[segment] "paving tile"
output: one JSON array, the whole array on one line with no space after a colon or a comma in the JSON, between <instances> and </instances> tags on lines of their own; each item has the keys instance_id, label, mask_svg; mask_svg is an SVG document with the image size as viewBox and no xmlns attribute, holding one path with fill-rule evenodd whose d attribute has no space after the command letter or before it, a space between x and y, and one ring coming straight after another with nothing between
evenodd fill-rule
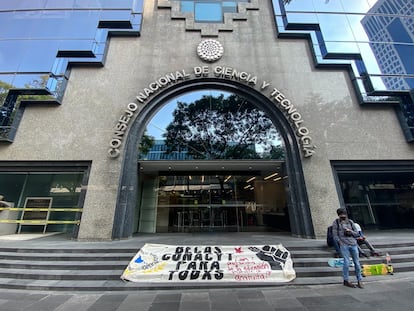
<instances>
[{"instance_id":1,"label":"paving tile","mask_svg":"<svg viewBox=\"0 0 414 311\"><path fill-rule=\"evenodd\" d=\"M247 289L245 290L237 290L236 293L238 299L246 299L259 298L263 299L264 297L264 296L263 292L259 289Z\"/></svg>"},{"instance_id":2,"label":"paving tile","mask_svg":"<svg viewBox=\"0 0 414 311\"><path fill-rule=\"evenodd\" d=\"M148 311L150 308L152 304L152 302L146 301L140 301L129 299L131 300L127 299L126 298L116 310L117 311L132 311L130 310L137 311Z\"/></svg>"},{"instance_id":3,"label":"paving tile","mask_svg":"<svg viewBox=\"0 0 414 311\"><path fill-rule=\"evenodd\" d=\"M158 303L173 302L178 302L178 304L181 300L181 294L175 293L160 293L162 294L157 294L154 299L154 303Z\"/></svg>"},{"instance_id":4,"label":"paving tile","mask_svg":"<svg viewBox=\"0 0 414 311\"><path fill-rule=\"evenodd\" d=\"M9 299L9 301L1 305L2 309L0 310L15 311L30 310L30 306L37 302L37 300L16 300L10 301Z\"/></svg>"},{"instance_id":5,"label":"paving tile","mask_svg":"<svg viewBox=\"0 0 414 311\"><path fill-rule=\"evenodd\" d=\"M207 300L203 300L205 301L195 302L181 302L179 309L179 311L210 311L211 309L211 305L209 301Z\"/></svg>"},{"instance_id":6,"label":"paving tile","mask_svg":"<svg viewBox=\"0 0 414 311\"><path fill-rule=\"evenodd\" d=\"M179 311L180 307L180 303L176 301L170 301L168 302L156 302L152 303L148 310L149 311Z\"/></svg>"},{"instance_id":7,"label":"paving tile","mask_svg":"<svg viewBox=\"0 0 414 311\"><path fill-rule=\"evenodd\" d=\"M269 298L266 299L267 303L276 310L287 308L301 308L305 307L295 298L291 297L286 297L288 298L281 298L273 299L273 300Z\"/></svg>"},{"instance_id":8,"label":"paving tile","mask_svg":"<svg viewBox=\"0 0 414 311\"><path fill-rule=\"evenodd\" d=\"M305 306L297 307L293 307L287 306L289 307L277 307L273 310L278 311L307 311L310 310L304 307Z\"/></svg>"},{"instance_id":9,"label":"paving tile","mask_svg":"<svg viewBox=\"0 0 414 311\"><path fill-rule=\"evenodd\" d=\"M182 304L184 302L205 302L210 300L209 292L205 291L203 292L186 292L182 293L181 300Z\"/></svg>"},{"instance_id":10,"label":"paving tile","mask_svg":"<svg viewBox=\"0 0 414 311\"><path fill-rule=\"evenodd\" d=\"M39 300L28 307L28 310L33 311L52 311L56 309L59 306L64 303L72 297L72 295L66 294L62 294L60 295L51 295L47 296L44 298Z\"/></svg>"},{"instance_id":11,"label":"paving tile","mask_svg":"<svg viewBox=\"0 0 414 311\"><path fill-rule=\"evenodd\" d=\"M218 301L212 300L211 303L211 310L218 311L237 311L241 310L241 306L239 302L236 300L222 301Z\"/></svg>"},{"instance_id":12,"label":"paving tile","mask_svg":"<svg viewBox=\"0 0 414 311\"><path fill-rule=\"evenodd\" d=\"M120 305L126 298L128 294L106 294L108 295L103 295L90 306L87 310L90 311L113 311L117 309Z\"/></svg>"},{"instance_id":13,"label":"paving tile","mask_svg":"<svg viewBox=\"0 0 414 311\"><path fill-rule=\"evenodd\" d=\"M274 310L272 306L266 302L266 300L258 298L256 299L246 299L240 300L240 306L241 306L240 310L245 311L253 311L251 310L258 311L272 311Z\"/></svg>"},{"instance_id":14,"label":"paving tile","mask_svg":"<svg viewBox=\"0 0 414 311\"><path fill-rule=\"evenodd\" d=\"M62 304L55 309L54 311L84 311L88 310L90 306L98 300L102 295L103 294L76 294L78 295L73 295L72 297Z\"/></svg>"},{"instance_id":15,"label":"paving tile","mask_svg":"<svg viewBox=\"0 0 414 311\"><path fill-rule=\"evenodd\" d=\"M358 303L342 305L339 301L337 304L334 309L333 309L332 305L328 305L316 306L307 307L306 310L311 311L330 311L334 310L337 311L348 311L352 310L363 311L379 311L375 307L365 303Z\"/></svg>"}]
</instances>

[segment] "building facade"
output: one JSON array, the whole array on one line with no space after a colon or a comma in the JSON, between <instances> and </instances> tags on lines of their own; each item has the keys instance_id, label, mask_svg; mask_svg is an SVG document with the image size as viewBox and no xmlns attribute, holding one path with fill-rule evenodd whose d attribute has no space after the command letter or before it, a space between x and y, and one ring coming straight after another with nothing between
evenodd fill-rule
<instances>
[{"instance_id":1,"label":"building facade","mask_svg":"<svg viewBox=\"0 0 414 311\"><path fill-rule=\"evenodd\" d=\"M414 66L413 1L356 0L190 1L170 0L68 1L37 0L33 1L4 1L0 6L0 23L4 31L0 35L0 159L0 234L35 232L65 232L77 240L102 240L128 238L134 234L159 232L264 231L286 231L294 236L312 238L324 236L339 207L346 207L352 218L366 228L381 229L412 228L414 224L414 113L413 92Z\"/></svg>"}]
</instances>

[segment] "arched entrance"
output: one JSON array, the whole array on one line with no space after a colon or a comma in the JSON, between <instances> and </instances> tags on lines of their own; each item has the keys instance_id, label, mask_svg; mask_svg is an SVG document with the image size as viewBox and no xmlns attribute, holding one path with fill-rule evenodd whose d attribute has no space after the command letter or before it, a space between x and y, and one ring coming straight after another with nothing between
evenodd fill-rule
<instances>
[{"instance_id":1,"label":"arched entrance","mask_svg":"<svg viewBox=\"0 0 414 311\"><path fill-rule=\"evenodd\" d=\"M285 207L289 216L289 227L293 236L313 238L314 234L303 176L300 155L294 132L282 112L267 98L257 91L245 85L232 81L204 78L206 79L188 80L170 87L155 97L142 109L131 126L129 134L126 140L122 166L121 177L113 230L113 238L126 238L131 236L136 229L136 214L138 209L141 217L139 231L145 231L144 226L152 226L154 233L157 226L161 228L160 224L155 222L156 207L150 207L147 214L139 210L141 200L151 200L155 202L156 198L150 198L142 197L143 191L141 186L153 189L160 189L159 178L143 184L144 176L139 171L150 173L156 171L158 176L163 176L163 180L168 180L169 176L187 176L188 191L190 188L189 176L197 175L195 171L201 167L202 172L199 177L207 175L214 179L220 178L224 179L236 175L246 179L248 170L263 171L260 175L263 179L273 170L283 171L288 178L283 182L286 190ZM254 105L267 116L278 130L285 146L285 161L262 162L251 160L243 160L244 169L240 170L240 161L227 161L223 164L218 160L204 162L184 161L179 165L175 162L171 168L171 161L154 163L139 161L139 152L137 147L142 141L146 127L151 118L169 101L185 93L207 89L231 93L243 98ZM216 223L211 218L216 213L211 213L215 207L220 207L218 227L226 218L226 225L239 231L244 224L249 224L248 215L240 211L249 208L244 200L242 209L226 209L226 199L220 195L219 201L215 203L211 195L202 207L210 209L210 220L200 225L216 228ZM181 217L178 209L174 213L175 221L165 214L158 216L170 221L165 227L177 226L180 230L185 222L190 220ZM233 189L228 189L227 194L236 189L235 183ZM218 174L222 167L226 174ZM200 204L198 199L191 204ZM270 165L272 170L264 170ZM195 185L200 189L200 184ZM201 224L201 219L196 220ZM210 187L215 183L209 183ZM201 216L202 209L199 210Z\"/></svg>"}]
</instances>

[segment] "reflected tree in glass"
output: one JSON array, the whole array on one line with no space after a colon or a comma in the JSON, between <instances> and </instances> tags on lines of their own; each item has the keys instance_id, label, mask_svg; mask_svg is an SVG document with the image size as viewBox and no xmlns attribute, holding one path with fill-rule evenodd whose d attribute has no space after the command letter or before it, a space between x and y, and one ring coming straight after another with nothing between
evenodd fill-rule
<instances>
[{"instance_id":1,"label":"reflected tree in glass","mask_svg":"<svg viewBox=\"0 0 414 311\"><path fill-rule=\"evenodd\" d=\"M222 94L216 96L212 95L204 95L199 99L189 103L178 101L177 106L173 113L173 119L166 128L166 132L163 134L168 153L177 152L187 152L194 159L212 160L217 159L257 159L278 157L278 159L283 158L283 149L280 145L280 135L269 118L261 111L257 109L254 105L238 95L233 94L226 97Z\"/></svg>"}]
</instances>

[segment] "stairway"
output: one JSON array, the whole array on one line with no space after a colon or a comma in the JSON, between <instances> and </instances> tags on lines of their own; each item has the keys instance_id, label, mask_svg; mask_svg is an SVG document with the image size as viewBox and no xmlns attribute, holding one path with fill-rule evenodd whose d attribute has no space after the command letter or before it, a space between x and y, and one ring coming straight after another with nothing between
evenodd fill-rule
<instances>
[{"instance_id":1,"label":"stairway","mask_svg":"<svg viewBox=\"0 0 414 311\"><path fill-rule=\"evenodd\" d=\"M342 268L330 268L327 263L328 259L333 257L334 250L323 245L319 247L310 249L305 247L297 247L291 250L292 258L294 263L294 267L297 274L297 278L293 283L305 285L337 283L342 281ZM414 242L404 242L402 243L382 243L384 244L375 243L375 248L381 251L382 254L390 254L394 271L393 275L372 276L366 277L364 281L380 281L380 280L404 277L409 275L414 277ZM385 263L385 255L384 256L367 258L363 257L360 258L361 265L368 264L366 265ZM350 279L354 278L353 268L350 268Z\"/></svg>"},{"instance_id":2,"label":"stairway","mask_svg":"<svg viewBox=\"0 0 414 311\"><path fill-rule=\"evenodd\" d=\"M7 289L58 291L120 291L142 289L165 289L172 288L177 289L177 284L161 284L144 286L129 282L121 281L120 276L129 262L137 252L137 248L125 247L92 248L88 247L65 248L47 247L25 247L20 248L16 247L0 247L0 288ZM332 257L333 251L325 246L321 240L303 245L285 245L291 253L297 278L289 283L275 284L279 286L305 285L341 283L341 268L332 268L327 265L328 258ZM414 275L414 242L404 242L406 243L375 244L376 248L391 255L394 268L394 275L374 276L366 278L366 282ZM188 288L204 288L209 286L220 287L229 287L229 285L216 283L212 285L194 284L184 286ZM361 263L372 264L382 262L383 257L374 257L367 259L361 257ZM236 285L244 287L261 285L257 283L251 284L242 283Z\"/></svg>"}]
</instances>

